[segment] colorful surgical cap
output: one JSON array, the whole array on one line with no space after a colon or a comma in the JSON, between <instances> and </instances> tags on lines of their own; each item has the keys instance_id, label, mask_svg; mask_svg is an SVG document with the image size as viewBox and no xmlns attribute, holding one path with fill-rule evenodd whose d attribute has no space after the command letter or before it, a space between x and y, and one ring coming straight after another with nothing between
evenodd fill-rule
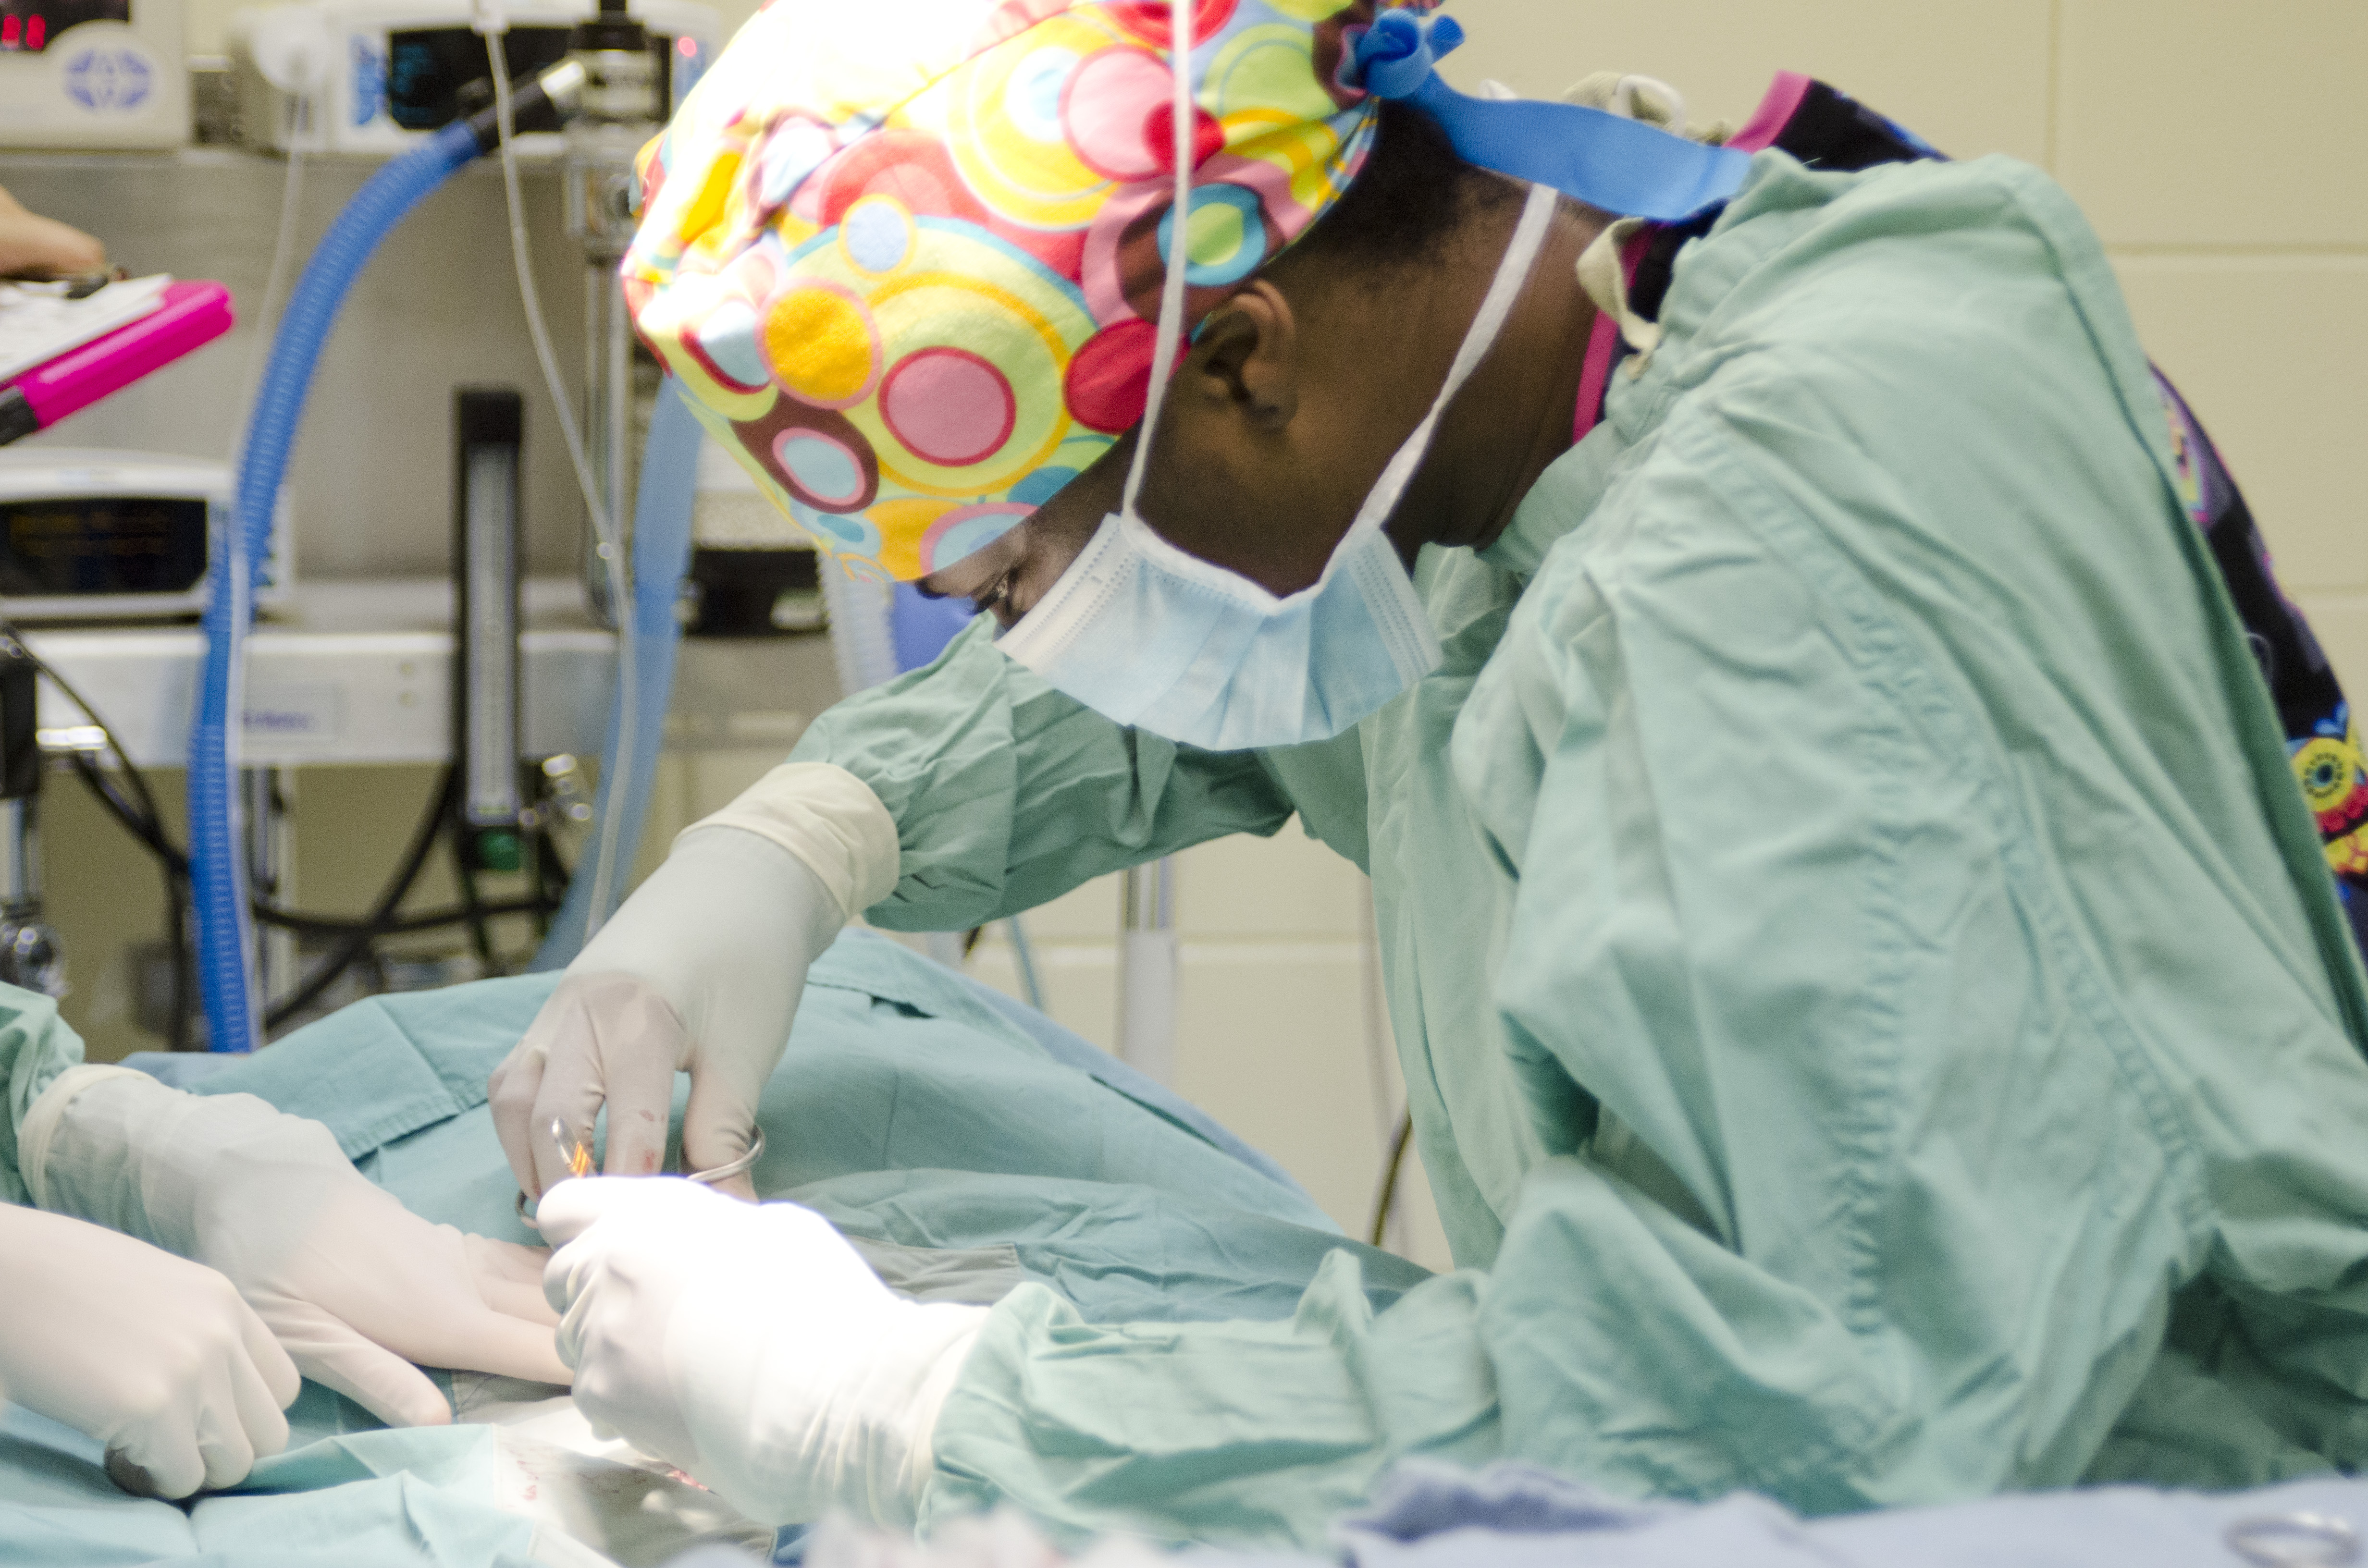
<instances>
[{"instance_id":1,"label":"colorful surgical cap","mask_svg":"<svg viewBox=\"0 0 2368 1568\"><path fill-rule=\"evenodd\" d=\"M818 543L860 572L906 581L955 562L1008 531L1142 417L1167 263L1182 230L1189 325L1300 233L1344 190L1370 146L1373 118L1362 92L1342 81L1355 37L1373 20L1375 0L1198 0L1192 19L1196 163L1189 216L1176 222L1168 6L1146 0L775 0L744 28L642 160L645 215L622 272L643 336L683 384L699 416Z\"/></svg>"}]
</instances>

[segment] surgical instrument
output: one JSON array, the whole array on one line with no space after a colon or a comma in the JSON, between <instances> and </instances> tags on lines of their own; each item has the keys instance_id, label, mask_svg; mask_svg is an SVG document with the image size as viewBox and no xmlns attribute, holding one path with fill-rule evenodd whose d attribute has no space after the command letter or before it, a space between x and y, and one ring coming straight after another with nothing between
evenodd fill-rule
<instances>
[{"instance_id":1,"label":"surgical instrument","mask_svg":"<svg viewBox=\"0 0 2368 1568\"><path fill-rule=\"evenodd\" d=\"M734 1159L703 1170L670 1173L703 1185L717 1185L751 1169L765 1152L766 1139L762 1127L755 1129L751 1145ZM571 1178L593 1174L595 1166L589 1138L575 1139L560 1119L554 1119L549 1131ZM522 1190L516 1196L515 1206L518 1218L531 1227L538 1224L527 1196Z\"/></svg>"}]
</instances>

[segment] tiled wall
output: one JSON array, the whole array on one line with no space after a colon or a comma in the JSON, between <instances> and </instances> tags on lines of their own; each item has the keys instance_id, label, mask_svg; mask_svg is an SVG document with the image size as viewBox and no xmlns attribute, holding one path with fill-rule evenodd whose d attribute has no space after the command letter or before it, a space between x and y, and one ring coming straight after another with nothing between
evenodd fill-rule
<instances>
[{"instance_id":1,"label":"tiled wall","mask_svg":"<svg viewBox=\"0 0 2368 1568\"><path fill-rule=\"evenodd\" d=\"M2368 6L2356 0L1935 0L1911 6L1862 0L1452 0L1471 39L1447 68L1465 86L1492 76L1540 96L1597 68L1638 71L1677 85L1702 117L1746 118L1774 69L1806 71L1882 109L1955 156L2003 153L2049 167L2086 208L2120 274L2143 340L2210 430L2260 518L2283 574L2354 686L2368 685L2368 515L2353 475L2359 434L2368 424L2368 149L2355 125L2368 69Z\"/></svg>"},{"instance_id":2,"label":"tiled wall","mask_svg":"<svg viewBox=\"0 0 2368 1568\"><path fill-rule=\"evenodd\" d=\"M1955 155L2004 153L2049 166L2084 204L2109 245L2146 343L2191 400L2250 495L2284 574L2356 689L2368 690L2368 568L2352 444L2368 420L2368 146L2354 124L2368 74L2368 5L2360 0L1452 0L1472 38L1449 70L1465 86L1487 76L1543 96L1596 69L1638 70L1677 85L1700 115L1743 119L1776 68L1810 72L1893 115ZM1362 880L1293 827L1273 841L1213 844L1181 857L1178 909L1183 948L1178 1086L1289 1165L1345 1225L1364 1226L1397 1088L1386 1066L1377 1087L1362 932ZM1105 881L1030 916L1052 1013L1105 1044L1114 1034L1116 887ZM773 759L754 754L671 764L660 814L678 824L720 802ZM1445 1258L1417 1179L1403 1247L1433 1265ZM971 961L979 975L1018 994L1008 946L992 935Z\"/></svg>"}]
</instances>

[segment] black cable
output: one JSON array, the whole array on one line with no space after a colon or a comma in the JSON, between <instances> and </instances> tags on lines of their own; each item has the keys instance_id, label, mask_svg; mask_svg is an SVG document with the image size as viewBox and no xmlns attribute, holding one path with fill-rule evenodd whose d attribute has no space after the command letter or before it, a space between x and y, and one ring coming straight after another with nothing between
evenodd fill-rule
<instances>
[{"instance_id":1,"label":"black cable","mask_svg":"<svg viewBox=\"0 0 2368 1568\"><path fill-rule=\"evenodd\" d=\"M264 787L263 811L267 819L263 823L248 824L251 835L256 830L269 831L273 824L286 818L290 812L289 802L280 787L281 781L277 770L264 770L261 781ZM267 884L260 873L265 869L256 865L250 842L249 868L250 899L253 904L277 906L281 887L280 868L274 866Z\"/></svg>"},{"instance_id":2,"label":"black cable","mask_svg":"<svg viewBox=\"0 0 2368 1568\"><path fill-rule=\"evenodd\" d=\"M0 633L10 646L31 663L38 673L51 681L80 710L100 734L136 794L141 813L161 833L162 816L143 774L136 767L106 721L72 683L31 650L12 623L0 621Z\"/></svg>"},{"instance_id":3,"label":"black cable","mask_svg":"<svg viewBox=\"0 0 2368 1568\"><path fill-rule=\"evenodd\" d=\"M411 841L396 869L359 928L349 933L294 992L266 1010L266 1031L278 1028L315 1001L361 957L368 953L416 882L446 824L458 786L458 769L449 764L442 771L440 783L415 828Z\"/></svg>"},{"instance_id":4,"label":"black cable","mask_svg":"<svg viewBox=\"0 0 2368 1568\"><path fill-rule=\"evenodd\" d=\"M529 852L531 856L530 872L539 907L534 922L538 949L549 934L551 915L564 901L567 869L558 863L556 847L546 826L540 819L534 830ZM547 807L542 814L546 818L550 812ZM554 897L554 881L559 890Z\"/></svg>"},{"instance_id":5,"label":"black cable","mask_svg":"<svg viewBox=\"0 0 2368 1568\"><path fill-rule=\"evenodd\" d=\"M537 880L554 910L563 903L573 880L573 869L566 863L547 823L537 827L535 835L535 860Z\"/></svg>"},{"instance_id":6,"label":"black cable","mask_svg":"<svg viewBox=\"0 0 2368 1568\"><path fill-rule=\"evenodd\" d=\"M89 756L78 750L67 754L72 768L104 806L156 858L164 881L165 939L172 967L171 995L166 1032L169 1051L184 1051L189 1048L190 996L194 977L187 937L185 911L186 858L164 840L160 827L142 818L131 803L124 800Z\"/></svg>"},{"instance_id":7,"label":"black cable","mask_svg":"<svg viewBox=\"0 0 2368 1568\"><path fill-rule=\"evenodd\" d=\"M194 966L186 931L186 858L175 853L165 840L161 812L145 778L102 715L74 686L28 646L12 623L0 621L0 634L79 709L101 736L137 798L137 806L120 798L97 765L80 750L70 754L84 780L159 858L165 884L165 936L172 969L167 1049L177 1051L188 1050Z\"/></svg>"},{"instance_id":8,"label":"black cable","mask_svg":"<svg viewBox=\"0 0 2368 1568\"><path fill-rule=\"evenodd\" d=\"M167 1049L174 1051L190 1051L194 971L186 926L187 909L181 877L168 868L165 873L166 919L165 937L172 960Z\"/></svg>"},{"instance_id":9,"label":"black cable","mask_svg":"<svg viewBox=\"0 0 2368 1568\"><path fill-rule=\"evenodd\" d=\"M439 928L462 923L470 917L469 910L455 906L422 915L404 916L389 923L383 934L395 935ZM514 900L484 902L477 906L476 915L488 920L514 915L548 915L551 907L541 898L529 897Z\"/></svg>"},{"instance_id":10,"label":"black cable","mask_svg":"<svg viewBox=\"0 0 2368 1568\"><path fill-rule=\"evenodd\" d=\"M152 852L161 859L168 871L177 876L187 872L186 858L165 839L156 824L120 793L117 788L87 753L76 749L66 754L70 765L111 814Z\"/></svg>"},{"instance_id":11,"label":"black cable","mask_svg":"<svg viewBox=\"0 0 2368 1568\"><path fill-rule=\"evenodd\" d=\"M535 899L489 904L477 897L472 877L463 869L464 905L402 918L393 914L416 883L457 788L457 773L450 767L394 877L368 915L357 921L287 910L258 895L250 901L254 916L262 923L307 934L336 936L341 946L295 993L267 1011L266 1028L274 1028L322 994L378 937L469 922L482 959L493 963L484 920L503 914L534 914L542 924L564 892L567 872L544 830L539 833L538 881L546 865L559 875L556 899L545 881ZM187 854L170 842L154 791L100 711L65 677L27 646L12 623L0 619L0 635L73 702L97 730L133 797L128 800L90 755L78 749L66 754L77 775L121 825L158 858L166 881L167 933L174 960L172 1049L185 1048L194 976L187 937L184 892L189 871Z\"/></svg>"},{"instance_id":12,"label":"black cable","mask_svg":"<svg viewBox=\"0 0 2368 1568\"><path fill-rule=\"evenodd\" d=\"M1370 1236L1371 1244L1382 1247L1400 1178L1404 1159L1412 1134L1410 1108L1402 1118L1393 1141L1381 1187L1377 1199Z\"/></svg>"},{"instance_id":13,"label":"black cable","mask_svg":"<svg viewBox=\"0 0 2368 1568\"><path fill-rule=\"evenodd\" d=\"M449 841L454 862L456 882L461 892L464 923L468 928L472 945L486 974L499 973L484 902L479 889L470 829L456 814Z\"/></svg>"},{"instance_id":14,"label":"black cable","mask_svg":"<svg viewBox=\"0 0 2368 1568\"><path fill-rule=\"evenodd\" d=\"M472 915L467 907L456 905L416 914L396 916L374 926L365 919L315 916L287 910L257 911L257 918L267 924L308 937L340 937L359 934L381 937L412 934L465 924ZM487 919L543 912L547 906L538 898L481 903L476 913Z\"/></svg>"},{"instance_id":15,"label":"black cable","mask_svg":"<svg viewBox=\"0 0 2368 1568\"><path fill-rule=\"evenodd\" d=\"M319 915L279 905L259 897L252 901L253 915L259 923L312 936L341 937L367 930L375 935L404 934L462 924L472 917L468 907L457 905L423 914L405 915L374 926L365 917ZM169 877L185 878L188 869L184 853L144 823L85 753L67 753L68 763L120 824L155 856ZM521 899L482 903L479 912L485 918L548 912L549 900L541 895Z\"/></svg>"}]
</instances>

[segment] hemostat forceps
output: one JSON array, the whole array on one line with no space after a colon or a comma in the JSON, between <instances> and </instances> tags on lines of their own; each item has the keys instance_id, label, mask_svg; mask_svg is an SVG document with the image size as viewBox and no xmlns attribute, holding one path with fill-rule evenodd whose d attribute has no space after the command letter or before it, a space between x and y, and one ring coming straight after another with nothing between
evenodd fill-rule
<instances>
[{"instance_id":1,"label":"hemostat forceps","mask_svg":"<svg viewBox=\"0 0 2368 1568\"><path fill-rule=\"evenodd\" d=\"M588 1133L580 1139L571 1134L563 1119L553 1118L549 1131L571 1178L594 1174L595 1165ZM763 1128L757 1127L750 1146L737 1158L706 1170L676 1173L694 1182L713 1185L752 1169L767 1145ZM519 1219L531 1227L537 1224L526 1193L518 1192L515 1203Z\"/></svg>"}]
</instances>

